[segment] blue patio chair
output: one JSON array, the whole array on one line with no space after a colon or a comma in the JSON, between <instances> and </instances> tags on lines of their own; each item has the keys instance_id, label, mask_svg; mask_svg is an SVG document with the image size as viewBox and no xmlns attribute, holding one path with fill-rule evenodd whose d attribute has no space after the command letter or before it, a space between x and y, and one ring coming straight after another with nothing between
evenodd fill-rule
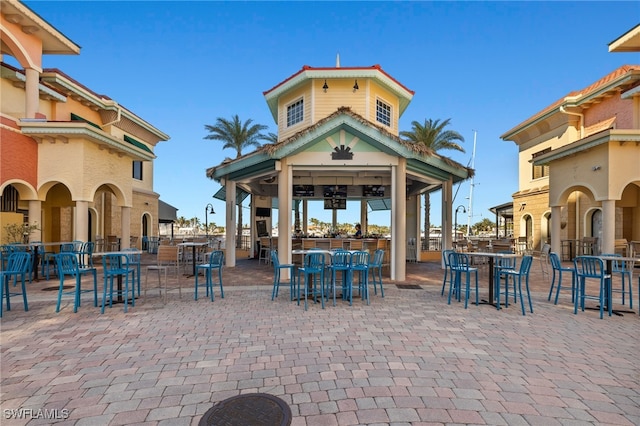
<instances>
[{"instance_id":1,"label":"blue patio chair","mask_svg":"<svg viewBox=\"0 0 640 426\"><path fill-rule=\"evenodd\" d=\"M3 299L6 299L7 312L11 309L10 300L10 296L15 295L22 294L23 298L24 310L28 312L28 304L25 283L26 277L29 272L31 261L31 254L23 251L14 251L7 256L6 264L0 272L0 317L2 317L3 307ZM12 276L13 278L13 283L12 287L16 287L19 278L21 282L21 293L16 292L11 290L9 283Z\"/></svg>"},{"instance_id":2,"label":"blue patio chair","mask_svg":"<svg viewBox=\"0 0 640 426\"><path fill-rule=\"evenodd\" d=\"M124 304L124 312L128 312L128 305L130 284L129 275L133 276L134 270L129 263L129 258L126 254L107 253L102 257L104 278L103 297L101 311L102 315L104 312L106 299L107 297L107 287L109 290L109 307L112 307L113 301L113 281L115 277L118 283L117 294L118 298L123 298ZM131 284L131 305L135 307L135 286L133 282ZM124 279L124 289L119 287Z\"/></svg>"},{"instance_id":3,"label":"blue patio chair","mask_svg":"<svg viewBox=\"0 0 640 426\"><path fill-rule=\"evenodd\" d=\"M95 250L95 242L87 241L89 242L84 242L78 254L79 260L79 266L82 268L93 268L93 254Z\"/></svg>"},{"instance_id":4,"label":"blue patio chair","mask_svg":"<svg viewBox=\"0 0 640 426\"><path fill-rule=\"evenodd\" d=\"M301 287L304 287L304 309L307 310L308 306L307 300L310 292L312 297L316 302L319 295L322 306L324 310L325 264L325 257L323 252L312 252L306 254L304 259L303 266L298 268L297 286L298 290L298 306L300 303L301 293Z\"/></svg>"},{"instance_id":5,"label":"blue patio chair","mask_svg":"<svg viewBox=\"0 0 640 426\"><path fill-rule=\"evenodd\" d=\"M611 265L611 293L621 293L622 305L625 305L625 297L627 293L629 296L629 308L633 310L632 284L631 270L633 266L624 260L612 260ZM619 289L614 288L613 283L613 275L619 274L621 278L621 288ZM600 254L603 256L622 257L622 255L617 253L611 253L607 254ZM628 281L628 289L626 284Z\"/></svg>"},{"instance_id":6,"label":"blue patio chair","mask_svg":"<svg viewBox=\"0 0 640 426\"><path fill-rule=\"evenodd\" d=\"M516 267L516 257L499 257L499 256L494 259L494 297L499 297L498 291L501 287L502 275L499 273L504 270L513 271ZM516 287L516 282L514 279L514 286L513 290L514 298L514 304L516 301L517 294ZM498 254L513 254L513 252L509 251L499 251ZM499 301L496 305L497 309L500 309L500 304ZM505 294L508 294L508 289L505 285ZM505 282L506 282L508 275L505 275ZM508 307L508 298L505 303Z\"/></svg>"},{"instance_id":7,"label":"blue patio chair","mask_svg":"<svg viewBox=\"0 0 640 426\"><path fill-rule=\"evenodd\" d=\"M447 282L447 278L451 282L453 279L453 272L451 271L451 267L449 259L449 254L456 252L452 249L442 250L442 259L444 266L444 275L442 284L441 295L443 297L445 289Z\"/></svg>"},{"instance_id":8,"label":"blue patio chair","mask_svg":"<svg viewBox=\"0 0 640 426\"><path fill-rule=\"evenodd\" d=\"M140 295L140 290L141 284L140 286L141 278L140 280L141 272L141 254L137 248L127 248L123 250L127 255L129 259L129 264L133 270L134 287L137 283L137 292L138 298Z\"/></svg>"},{"instance_id":9,"label":"blue patio chair","mask_svg":"<svg viewBox=\"0 0 640 426\"><path fill-rule=\"evenodd\" d=\"M381 293L381 297L384 297L384 292L382 278L382 273L383 263L385 251L382 249L376 249L370 264L369 265L369 273L372 279L374 291L374 295L377 295L377 285L379 285Z\"/></svg>"},{"instance_id":10,"label":"blue patio chair","mask_svg":"<svg viewBox=\"0 0 640 426\"><path fill-rule=\"evenodd\" d=\"M465 309L467 309L469 296L471 289L471 276L474 275L475 285L476 305L479 305L478 284L478 269L470 266L470 259L465 253L454 252L449 255L450 265L454 278L450 287L448 302L450 304L452 294L456 294L458 300L460 302L462 286L462 277L464 274L465 280Z\"/></svg>"},{"instance_id":11,"label":"blue patio chair","mask_svg":"<svg viewBox=\"0 0 640 426\"><path fill-rule=\"evenodd\" d=\"M343 298L345 298L347 294L347 288L349 277L351 258L351 252L341 249L339 249L334 251L331 257L331 262L327 268L330 274L329 281L329 285L333 295L333 306L336 306L336 288L338 277L341 273L342 278L341 281L341 285Z\"/></svg>"},{"instance_id":12,"label":"blue patio chair","mask_svg":"<svg viewBox=\"0 0 640 426\"><path fill-rule=\"evenodd\" d=\"M80 266L78 257L75 253L63 252L55 255L58 274L60 282L59 287L56 308L56 312L59 312L63 294L74 294L74 314L81 304L81 293L94 292L94 306L97 307L97 275L96 268L92 267L86 267ZM90 273L93 277L93 289L82 290L81 285L82 276ZM73 290L64 292L64 286L65 278L68 274L75 279L75 285Z\"/></svg>"},{"instance_id":13,"label":"blue patio chair","mask_svg":"<svg viewBox=\"0 0 640 426\"><path fill-rule=\"evenodd\" d=\"M558 299L561 289L563 272L571 273L571 300L573 304L575 301L575 290L576 288L575 267L563 267L560 258L556 252L549 253L549 258L552 269L552 277L548 299L550 302L557 277L557 286L554 304L558 304Z\"/></svg>"},{"instance_id":14,"label":"blue patio chair","mask_svg":"<svg viewBox=\"0 0 640 426\"><path fill-rule=\"evenodd\" d=\"M604 307L607 306L609 316L612 316L611 284L610 286L611 275L606 273L602 259L594 256L577 256L574 260L574 264L576 272L576 296L574 304L574 314L577 314L579 306L583 312L585 308L585 299L592 299L599 301L600 319L603 319ZM587 294L587 282L598 282L598 296L593 293Z\"/></svg>"},{"instance_id":15,"label":"blue patio chair","mask_svg":"<svg viewBox=\"0 0 640 426\"><path fill-rule=\"evenodd\" d=\"M361 299L365 300L367 305L370 304L368 287L369 257L369 253L365 251L356 251L351 254L351 259L349 271L347 292L349 300L349 304L352 305L354 287L357 287ZM357 282L355 279L357 273Z\"/></svg>"},{"instance_id":16,"label":"blue patio chair","mask_svg":"<svg viewBox=\"0 0 640 426\"><path fill-rule=\"evenodd\" d=\"M57 267L56 252L47 252L44 257L44 273L46 277L46 281L50 279L50 268L53 268L55 274L57 274ZM59 253L77 253L75 250L75 243L62 243L60 247Z\"/></svg>"},{"instance_id":17,"label":"blue patio chair","mask_svg":"<svg viewBox=\"0 0 640 426\"><path fill-rule=\"evenodd\" d=\"M199 271L203 269L205 280L206 296L210 297L210 301L214 301L214 294L213 271L218 270L218 278L221 294L221 298L224 298L222 275L222 271L224 262L224 252L220 250L215 250L207 254L208 258L206 263L197 265L195 279L195 290L194 299L198 301L198 286L199 288L198 279Z\"/></svg>"},{"instance_id":18,"label":"blue patio chair","mask_svg":"<svg viewBox=\"0 0 640 426\"><path fill-rule=\"evenodd\" d=\"M525 311L522 288L522 284L524 280L530 311L533 314L533 310L529 286L529 276L531 265L534 258L530 255L526 255L522 257L519 270L514 267L513 269L503 269L499 271L499 276L497 282L496 294L497 296L497 306L500 310L500 298L501 292L500 287L501 281L501 277L505 277L505 306L508 306L508 298L509 278L513 278L514 282L514 291L519 298L521 304L522 314L525 315Z\"/></svg>"},{"instance_id":19,"label":"blue patio chair","mask_svg":"<svg viewBox=\"0 0 640 426\"><path fill-rule=\"evenodd\" d=\"M294 273L295 265L291 264L282 264L279 262L277 250L271 250L271 259L274 269L274 274L272 296L272 301L278 296L279 288L280 287L281 273L282 270L289 270L290 290L290 300L294 300L295 282L295 278Z\"/></svg>"}]
</instances>

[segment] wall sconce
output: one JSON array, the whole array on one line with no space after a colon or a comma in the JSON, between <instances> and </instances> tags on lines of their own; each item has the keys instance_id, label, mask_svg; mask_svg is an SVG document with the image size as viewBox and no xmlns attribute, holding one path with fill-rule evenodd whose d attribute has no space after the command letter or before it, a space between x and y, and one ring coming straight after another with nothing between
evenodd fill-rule
<instances>
[{"instance_id":1,"label":"wall sconce","mask_svg":"<svg viewBox=\"0 0 640 426\"><path fill-rule=\"evenodd\" d=\"M601 166L599 165L595 166L593 166L592 169L592 171L596 171L601 170Z\"/></svg>"},{"instance_id":2,"label":"wall sconce","mask_svg":"<svg viewBox=\"0 0 640 426\"><path fill-rule=\"evenodd\" d=\"M353 92L355 93L358 89L359 91L359 87L357 81L357 80L356 78L355 83L353 87Z\"/></svg>"},{"instance_id":3,"label":"wall sconce","mask_svg":"<svg viewBox=\"0 0 640 426\"><path fill-rule=\"evenodd\" d=\"M523 211L525 209L526 205L526 203L522 202L524 203L520 203L520 207L519 211Z\"/></svg>"},{"instance_id":4,"label":"wall sconce","mask_svg":"<svg viewBox=\"0 0 640 426\"><path fill-rule=\"evenodd\" d=\"M326 93L329 87L325 78L324 85L322 87L323 91Z\"/></svg>"}]
</instances>

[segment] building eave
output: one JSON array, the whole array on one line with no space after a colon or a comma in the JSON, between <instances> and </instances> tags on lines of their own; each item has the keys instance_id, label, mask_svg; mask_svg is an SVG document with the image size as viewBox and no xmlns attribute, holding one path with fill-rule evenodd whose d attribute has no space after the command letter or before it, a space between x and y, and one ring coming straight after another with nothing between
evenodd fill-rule
<instances>
[{"instance_id":1,"label":"building eave","mask_svg":"<svg viewBox=\"0 0 640 426\"><path fill-rule=\"evenodd\" d=\"M536 166L546 165L553 161L568 157L588 150L600 145L612 142L619 142L624 143L628 142L640 144L640 132L636 129L610 129L599 132L577 141L550 151L546 153L538 156L531 162Z\"/></svg>"},{"instance_id":2,"label":"building eave","mask_svg":"<svg viewBox=\"0 0 640 426\"><path fill-rule=\"evenodd\" d=\"M632 28L624 34L613 41L608 45L609 52L636 52L640 51L640 24L639 24Z\"/></svg>"},{"instance_id":3,"label":"building eave","mask_svg":"<svg viewBox=\"0 0 640 426\"><path fill-rule=\"evenodd\" d=\"M23 134L31 137L41 144L45 141L67 143L71 137L82 138L97 144L100 148L112 151L120 155L127 155L135 160L144 161L153 161L156 157L155 155L134 145L112 136L86 123L72 122L53 122L37 119L21 119L18 124Z\"/></svg>"}]
</instances>

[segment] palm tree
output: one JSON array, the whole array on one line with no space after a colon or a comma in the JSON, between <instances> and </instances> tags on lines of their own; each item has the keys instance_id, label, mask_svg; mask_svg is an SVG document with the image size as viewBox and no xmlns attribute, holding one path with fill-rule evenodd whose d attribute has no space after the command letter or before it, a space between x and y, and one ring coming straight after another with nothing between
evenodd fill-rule
<instances>
[{"instance_id":1,"label":"palm tree","mask_svg":"<svg viewBox=\"0 0 640 426\"><path fill-rule=\"evenodd\" d=\"M417 121L411 121L412 129L409 131L404 131L400 132L400 136L410 143L421 143L435 152L442 150L456 150L464 153L466 151L457 142L464 142L464 137L456 131L444 129L451 123L449 118L441 122L440 119L433 120L426 118L423 125ZM428 250L430 223L430 204L429 193L425 193L425 221L424 223L425 235Z\"/></svg>"},{"instance_id":2,"label":"palm tree","mask_svg":"<svg viewBox=\"0 0 640 426\"><path fill-rule=\"evenodd\" d=\"M253 120L249 119L242 123L237 113L230 121L224 118L218 117L215 125L205 125L205 129L210 133L203 139L216 140L224 142L223 149L231 148L236 150L236 158L241 157L243 148L260 147L260 141L265 139L266 137L262 132L267 129L267 126L259 124L252 124ZM237 247L241 247L242 239L242 225L243 221L242 208L242 202L240 199L238 206Z\"/></svg>"}]
</instances>

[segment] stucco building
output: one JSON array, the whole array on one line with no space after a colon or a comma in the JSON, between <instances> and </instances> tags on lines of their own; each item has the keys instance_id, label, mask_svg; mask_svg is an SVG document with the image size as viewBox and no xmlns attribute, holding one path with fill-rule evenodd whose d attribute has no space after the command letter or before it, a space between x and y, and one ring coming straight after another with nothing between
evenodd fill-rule
<instances>
[{"instance_id":1,"label":"stucco building","mask_svg":"<svg viewBox=\"0 0 640 426\"><path fill-rule=\"evenodd\" d=\"M567 257L580 253L580 247L593 242L594 246L589 252L611 253L615 251L625 251L625 242L640 241L640 65L624 65L585 88L571 92L502 135L502 139L515 142L519 149L519 190L513 195L514 237L525 237L530 248L539 248L544 242L550 242L552 250ZM640 24L609 44L610 52L640 52Z\"/></svg>"},{"instance_id":2,"label":"stucco building","mask_svg":"<svg viewBox=\"0 0 640 426\"><path fill-rule=\"evenodd\" d=\"M96 93L60 70L43 68L43 55L79 55L80 47L22 3L14 0L4 0L1 4L1 51L3 60L1 64L0 157L0 223L37 223L40 229L29 236L30 240L50 242L78 240L91 241L111 235L121 237L122 247L129 247L130 236L156 236L158 231L158 196L153 187L153 165L155 144L170 139L167 135L108 96ZM19 63L20 68L4 63L5 56L11 56Z\"/></svg>"}]
</instances>

